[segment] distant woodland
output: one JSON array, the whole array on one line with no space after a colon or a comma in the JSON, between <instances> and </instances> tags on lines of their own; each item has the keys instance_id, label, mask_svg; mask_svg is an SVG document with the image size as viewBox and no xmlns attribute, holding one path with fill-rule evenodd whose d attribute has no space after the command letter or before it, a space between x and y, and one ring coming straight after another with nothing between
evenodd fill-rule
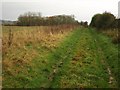
<instances>
[{"instance_id":1,"label":"distant woodland","mask_svg":"<svg viewBox=\"0 0 120 90\"><path fill-rule=\"evenodd\" d=\"M73 24L75 24L84 26L88 26L93 27L99 29L103 29L116 28L120 28L120 19L115 17L114 15L108 12L105 12L101 14L95 14L92 18L90 23L89 26L87 21L83 22L85 21L78 22L77 19L76 21L74 15L59 15L46 17L42 17L41 14L42 13L36 12L38 13L34 12L28 12L26 13L25 13L19 16L17 21L11 22L10 21L8 22L3 21L3 23L1 24L8 26L12 25L19 26L46 26L57 25L70 24L68 25Z\"/></svg>"}]
</instances>

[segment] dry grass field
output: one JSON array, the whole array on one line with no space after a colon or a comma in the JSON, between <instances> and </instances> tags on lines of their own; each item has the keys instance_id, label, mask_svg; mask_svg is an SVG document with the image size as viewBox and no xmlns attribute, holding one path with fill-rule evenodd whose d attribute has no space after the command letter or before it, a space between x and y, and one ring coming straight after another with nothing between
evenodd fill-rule
<instances>
[{"instance_id":1,"label":"dry grass field","mask_svg":"<svg viewBox=\"0 0 120 90\"><path fill-rule=\"evenodd\" d=\"M3 71L3 79L2 77L3 83L3 88L58 88L85 88L83 87L91 88L89 87L95 88L99 87L106 88L113 88L118 86L118 83L117 83L119 79L117 79L118 75L118 69L119 69L117 64L118 62L118 47L112 43L111 38L106 36L106 34L109 35L113 36L117 34L117 33L110 32L106 31L103 32L104 34L99 33L95 30L91 28L77 27L79 26L69 25L62 25L58 26L32 26L28 27L22 26L4 26L2 27L3 33L3 39L2 43L3 45L2 49Z\"/></svg>"},{"instance_id":2,"label":"dry grass field","mask_svg":"<svg viewBox=\"0 0 120 90\"><path fill-rule=\"evenodd\" d=\"M28 27L10 26L4 26L2 27L3 33L3 49L2 53L3 63L3 72L5 75L3 76L3 80L7 79L8 77L6 76L10 75L14 76L20 72L23 71L25 75L25 71L27 74L25 67L30 66L31 66L32 63L31 62L34 58L41 54L41 57L44 53L42 52L38 53L38 49L42 48L47 49L47 51L51 50L55 48L57 48L58 43L60 43L63 39L65 37L75 28L75 26L64 25L60 26L34 26Z\"/></svg>"}]
</instances>

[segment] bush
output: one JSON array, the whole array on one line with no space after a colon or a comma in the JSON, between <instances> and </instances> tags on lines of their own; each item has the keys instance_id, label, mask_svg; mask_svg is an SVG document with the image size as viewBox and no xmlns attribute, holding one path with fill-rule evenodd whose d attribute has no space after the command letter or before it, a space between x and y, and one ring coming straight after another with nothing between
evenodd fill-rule
<instances>
[{"instance_id":1,"label":"bush","mask_svg":"<svg viewBox=\"0 0 120 90\"><path fill-rule=\"evenodd\" d=\"M92 17L92 20L90 24L91 27L96 27L94 28L100 29L113 28L117 26L117 22L114 15L110 13L106 12L102 13L104 14L97 14Z\"/></svg>"}]
</instances>

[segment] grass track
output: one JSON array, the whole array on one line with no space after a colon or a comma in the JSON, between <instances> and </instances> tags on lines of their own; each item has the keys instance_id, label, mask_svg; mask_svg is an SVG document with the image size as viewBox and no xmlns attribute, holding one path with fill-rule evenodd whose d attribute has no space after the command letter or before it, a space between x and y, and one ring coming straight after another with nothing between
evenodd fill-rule
<instances>
[{"instance_id":1,"label":"grass track","mask_svg":"<svg viewBox=\"0 0 120 90\"><path fill-rule=\"evenodd\" d=\"M52 50L48 50L44 48L35 49L44 56L39 56L33 59L33 67L29 69L29 76L27 75L20 75L16 76L23 79L14 79L17 81L13 84L16 85L13 87L29 87L34 88L34 87L38 88L42 87L49 88L74 88L79 87L77 88L84 87L100 87L104 88L117 87L117 86L118 68L117 63L118 65L118 47L117 47L111 43L111 40L107 37L103 35L98 33L94 30L86 28L79 28L75 30L74 29L70 35L66 37L62 43L60 43L59 47Z\"/></svg>"},{"instance_id":2,"label":"grass track","mask_svg":"<svg viewBox=\"0 0 120 90\"><path fill-rule=\"evenodd\" d=\"M100 48L103 46L100 46L102 41L103 42L106 39L105 36L100 42L98 38L104 37L102 36L98 36L98 35L95 31L87 29L84 29L79 31L81 34L79 35L78 44L76 45L76 49L75 53L71 58L69 61L68 59L66 64L64 64L64 65L59 73L56 77L56 78L52 84L52 87L59 88L57 87L62 87L66 88L71 87L71 88L80 87L105 87L107 88L112 87L116 87L116 82L112 76L112 79L111 83L109 78L111 77L108 70L108 66L106 56L105 56L103 51L101 50L104 48ZM111 53L116 54L117 56L117 52L116 52L112 51ZM117 62L117 60L118 60L116 56L115 56L111 59L115 58ZM117 68L118 67L115 65L113 65L117 67L114 68ZM109 45L106 46L109 48ZM108 39L107 41L110 43ZM104 53L108 53L110 52L106 52ZM110 65L112 63L111 61ZM115 62L116 64L118 63L116 62ZM111 48L113 48L112 46ZM115 50L117 51L117 49Z\"/></svg>"},{"instance_id":3,"label":"grass track","mask_svg":"<svg viewBox=\"0 0 120 90\"><path fill-rule=\"evenodd\" d=\"M34 60L37 62L34 62L38 65L37 66L40 66L38 71L36 72L39 73L40 73L39 78L32 81L33 82L32 85L34 87L33 85L35 84L35 88L39 83L40 88L41 87L51 87L51 86L54 81L60 70L64 63L65 65L71 58L72 57L73 57L75 51L77 47L76 47L78 43L80 34L79 30L77 30L75 31L64 40L63 43L60 44L60 47L59 47L51 53L51 52L46 56L42 58L41 60L41 58L38 58ZM42 60L43 58L43 60L47 60L46 63L42 64L43 65L39 65L36 63L40 63L38 62ZM38 83L36 86L36 82L38 82ZM29 84L28 85L29 87Z\"/></svg>"}]
</instances>

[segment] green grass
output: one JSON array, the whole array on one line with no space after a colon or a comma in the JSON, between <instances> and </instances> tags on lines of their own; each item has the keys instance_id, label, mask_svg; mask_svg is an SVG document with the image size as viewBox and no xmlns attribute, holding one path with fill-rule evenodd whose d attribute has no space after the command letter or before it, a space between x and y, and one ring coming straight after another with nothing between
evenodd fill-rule
<instances>
[{"instance_id":1,"label":"green grass","mask_svg":"<svg viewBox=\"0 0 120 90\"><path fill-rule=\"evenodd\" d=\"M26 47L30 49L34 48L39 54L39 55L32 60L32 62L31 66L27 66L27 64L25 69L15 76L9 76L5 78L7 79L3 81L3 87L15 87L36 88L43 88L41 87L48 88L81 88L79 87L95 88L100 87L98 88L103 88L118 87L117 83L118 77L118 64L118 47L111 43L111 39L110 39L102 34L96 32L95 30L87 28L78 28L70 33L59 45L57 48L47 49L49 48L43 47L36 47L29 45ZM113 76L112 83L109 83L109 78ZM111 71L111 74L109 74L108 69L109 67Z\"/></svg>"},{"instance_id":2,"label":"green grass","mask_svg":"<svg viewBox=\"0 0 120 90\"><path fill-rule=\"evenodd\" d=\"M76 51L74 52L75 54L70 58L72 59L68 60L66 58L67 63L65 63L53 82L51 87L56 88L62 87L66 88L71 87L69 88L82 87L102 87L107 88L112 87L116 87L116 81L114 80L112 84L109 84L109 75L107 69L107 64L102 62L102 59L104 62L105 57L103 53L99 44L99 42L97 38L100 38L96 35L95 37L96 32L88 29L85 29L80 31L78 44L76 46ZM113 53L116 54L118 53ZM112 57L115 58L117 57Z\"/></svg>"},{"instance_id":3,"label":"green grass","mask_svg":"<svg viewBox=\"0 0 120 90\"><path fill-rule=\"evenodd\" d=\"M100 46L103 46L101 48L103 52L103 54L105 57L105 62L107 62L113 74L113 75L117 81L118 82L119 82L120 78L119 77L120 73L119 75L119 65L118 65L120 61L118 57L118 52L119 54L118 50L119 52L118 48L119 50L118 45L119 44L114 45L116 44L110 43L112 42L111 38L107 38L109 37L103 35L99 35L99 38L98 38ZM120 87L119 83L117 83L119 85Z\"/></svg>"}]
</instances>

